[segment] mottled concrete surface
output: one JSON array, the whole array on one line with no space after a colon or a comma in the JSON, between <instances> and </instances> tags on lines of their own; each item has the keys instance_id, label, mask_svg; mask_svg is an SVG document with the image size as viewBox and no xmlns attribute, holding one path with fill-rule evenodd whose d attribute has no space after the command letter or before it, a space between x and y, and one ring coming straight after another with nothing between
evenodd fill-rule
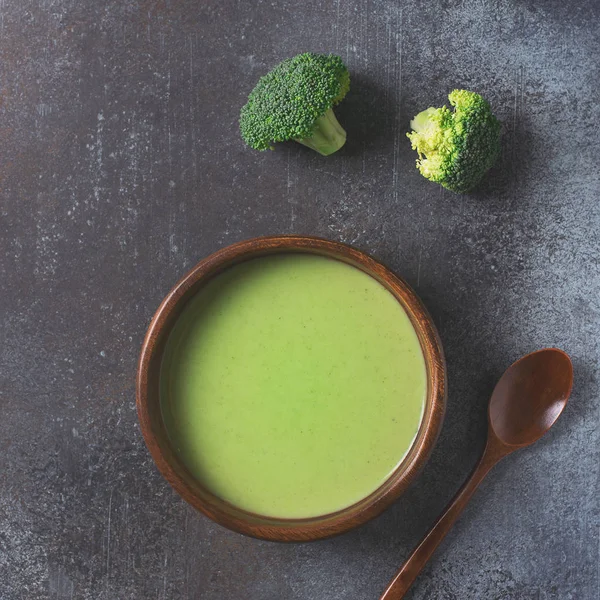
<instances>
[{"instance_id":1,"label":"mottled concrete surface","mask_svg":"<svg viewBox=\"0 0 600 600\"><path fill-rule=\"evenodd\" d=\"M384 585L472 467L484 443L486 402L496 379L513 359L540 346L559 345L572 355L577 375L572 401L553 431L535 446L504 461L484 485L408 596L414 600L594 600L600 598L599 539L600 180L598 173L600 100L598 2L443 0L412 2L364 0L260 2L169 0L0 0L0 337L0 445L3 459L0 480L0 599L376 600ZM378 520L337 539L306 545L277 545L248 539L216 526L186 505L158 474L140 436L134 404L134 370L144 330L162 297L187 268L220 246L251 236L280 232L312 233L351 243L383 260L416 287L437 321L447 354L450 392L446 424L432 460L414 487ZM244 149L237 132L237 114L255 80L278 60L304 50L339 52L353 72L353 90L337 113L349 136L346 148L325 159L294 143L263 154ZM414 157L404 134L414 112L442 101L455 85L485 92L505 124L502 161L476 193L459 198L424 180L414 168Z\"/></svg>"}]
</instances>

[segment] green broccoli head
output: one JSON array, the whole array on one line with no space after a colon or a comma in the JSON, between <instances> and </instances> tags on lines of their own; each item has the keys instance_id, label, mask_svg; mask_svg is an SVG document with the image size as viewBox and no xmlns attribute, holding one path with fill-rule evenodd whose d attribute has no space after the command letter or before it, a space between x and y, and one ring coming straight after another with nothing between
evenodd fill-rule
<instances>
[{"instance_id":1,"label":"green broccoli head","mask_svg":"<svg viewBox=\"0 0 600 600\"><path fill-rule=\"evenodd\" d=\"M429 108L417 115L411 122L412 132L407 134L412 144L412 148L418 152L417 167L423 176L452 191L461 193L471 190L481 179L498 158L500 151L500 123L492 113L489 103L479 94L464 90L453 90L448 97L454 111L444 106L440 108Z\"/></svg>"},{"instance_id":2,"label":"green broccoli head","mask_svg":"<svg viewBox=\"0 0 600 600\"><path fill-rule=\"evenodd\" d=\"M282 62L258 81L240 115L240 129L242 137L248 146L258 150L270 149L274 143L290 140L295 140L325 155L331 154L343 146L346 140L346 133L337 121L332 108L342 100L350 89L349 72L339 56L308 53L303 53Z\"/></svg>"}]
</instances>

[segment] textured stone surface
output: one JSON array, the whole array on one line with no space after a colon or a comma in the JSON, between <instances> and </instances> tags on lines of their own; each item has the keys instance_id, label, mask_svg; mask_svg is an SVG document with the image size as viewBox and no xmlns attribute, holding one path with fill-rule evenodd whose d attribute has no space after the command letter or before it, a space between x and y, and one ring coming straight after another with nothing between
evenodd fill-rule
<instances>
[{"instance_id":1,"label":"textured stone surface","mask_svg":"<svg viewBox=\"0 0 600 600\"><path fill-rule=\"evenodd\" d=\"M483 445L487 400L496 379L513 359L540 346L558 345L572 354L577 377L572 401L553 431L537 445L508 459L495 470L409 594L412 600L593 600L599 598L599 428L600 228L598 23L600 7L596 0L487 2L481 0L245 2L229 0L1 0L0 5L0 341L0 449L0 599L38 599L373 600L472 467ZM277 545L244 538L211 523L181 501L158 474L144 446L135 417L134 382L137 355L146 326L161 299L182 273L211 251L242 238L277 232L311 233L351 243L383 260L417 289L437 321L447 353L450 391L447 419L433 458L414 487L378 520L337 539L306 545ZM325 159L294 143L263 154L244 149L237 132L237 112L256 79L278 60L304 50L339 52L351 69L354 89L336 113L350 136L344 151ZM478 89L489 98L505 125L502 161L475 194L457 197L420 178L405 133L412 114L431 104L440 104L454 86Z\"/></svg>"}]
</instances>

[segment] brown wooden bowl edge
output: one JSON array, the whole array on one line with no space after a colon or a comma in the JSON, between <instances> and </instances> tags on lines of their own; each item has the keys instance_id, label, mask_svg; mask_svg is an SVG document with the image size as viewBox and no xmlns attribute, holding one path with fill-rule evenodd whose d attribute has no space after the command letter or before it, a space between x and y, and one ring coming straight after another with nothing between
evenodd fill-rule
<instances>
[{"instance_id":1,"label":"brown wooden bowl edge","mask_svg":"<svg viewBox=\"0 0 600 600\"><path fill-rule=\"evenodd\" d=\"M160 472L176 491L189 503L212 520L234 531L260 539L284 542L310 541L335 536L365 523L378 515L395 501L411 484L425 465L439 436L445 411L447 386L445 362L440 338L432 319L421 301L409 285L374 258L345 244L311 236L286 235L254 238L224 247L202 260L180 279L166 296L153 316L144 339L138 365L136 384L136 403L140 425L145 442ZM428 399L431 393L429 414L424 416L418 436L424 432L409 451L410 462L402 461L402 476L392 475L386 483L363 501L336 513L311 519L291 520L275 519L249 514L216 498L215 506L208 505L198 497L189 484L177 474L170 462L164 456L158 440L153 431L148 410L147 368L166 317L165 310L173 311L184 294L215 267L227 268L239 258L287 250L292 251L310 251L323 255L335 254L338 259L348 259L357 266L387 286L394 285L393 293L398 297L398 288L402 294L401 300L415 326L415 318L419 318L417 330L423 347L422 334L430 342L424 350L428 372Z\"/></svg>"}]
</instances>

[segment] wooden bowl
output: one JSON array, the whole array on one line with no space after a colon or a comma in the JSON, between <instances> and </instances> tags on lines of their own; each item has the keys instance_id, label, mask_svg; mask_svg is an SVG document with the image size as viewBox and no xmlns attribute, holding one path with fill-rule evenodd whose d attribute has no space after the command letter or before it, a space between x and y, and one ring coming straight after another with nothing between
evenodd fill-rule
<instances>
[{"instance_id":1,"label":"wooden bowl","mask_svg":"<svg viewBox=\"0 0 600 600\"><path fill-rule=\"evenodd\" d=\"M415 478L429 457L442 425L446 399L446 371L441 343L433 322L420 300L406 283L369 256L344 244L307 236L277 236L252 239L223 248L202 261L180 280L162 302L151 322L142 347L137 376L137 408L142 432L149 450L161 473L180 495L194 507L219 524L246 535L273 541L311 541L343 533L378 515L401 495ZM281 252L311 253L337 259L360 269L378 280L397 298L408 314L417 333L425 359L427 375L427 394L423 419L415 441L405 458L382 486L358 503L334 513L306 519L276 519L246 512L220 499L204 488L188 471L176 455L169 441L162 417L159 396L160 365L167 338L187 302L208 280L228 267L249 259Z\"/></svg>"}]
</instances>

